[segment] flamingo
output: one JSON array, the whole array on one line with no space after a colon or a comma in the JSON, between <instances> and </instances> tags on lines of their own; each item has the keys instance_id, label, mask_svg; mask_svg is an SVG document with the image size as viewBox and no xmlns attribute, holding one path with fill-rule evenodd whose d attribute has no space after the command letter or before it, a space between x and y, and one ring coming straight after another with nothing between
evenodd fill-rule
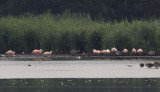
<instances>
[{"instance_id":1,"label":"flamingo","mask_svg":"<svg viewBox=\"0 0 160 92\"><path fill-rule=\"evenodd\" d=\"M137 52L135 48L133 48L132 51L132 53L136 53Z\"/></svg>"},{"instance_id":2,"label":"flamingo","mask_svg":"<svg viewBox=\"0 0 160 92\"><path fill-rule=\"evenodd\" d=\"M52 53L52 51L48 52L50 51L47 51L42 54L45 56L50 56Z\"/></svg>"},{"instance_id":3,"label":"flamingo","mask_svg":"<svg viewBox=\"0 0 160 92\"><path fill-rule=\"evenodd\" d=\"M107 52L107 50L102 50L101 53L106 54Z\"/></svg>"},{"instance_id":4,"label":"flamingo","mask_svg":"<svg viewBox=\"0 0 160 92\"><path fill-rule=\"evenodd\" d=\"M94 48L93 53L94 54L100 54L102 52L99 50L95 50Z\"/></svg>"},{"instance_id":5,"label":"flamingo","mask_svg":"<svg viewBox=\"0 0 160 92\"><path fill-rule=\"evenodd\" d=\"M97 49L96 51L94 48L93 53L96 54Z\"/></svg>"},{"instance_id":6,"label":"flamingo","mask_svg":"<svg viewBox=\"0 0 160 92\"><path fill-rule=\"evenodd\" d=\"M97 50L96 54L100 54L102 52L99 50Z\"/></svg>"},{"instance_id":7,"label":"flamingo","mask_svg":"<svg viewBox=\"0 0 160 92\"><path fill-rule=\"evenodd\" d=\"M124 48L123 53L127 54L125 53L128 53L128 51L129 50L125 49Z\"/></svg>"},{"instance_id":8,"label":"flamingo","mask_svg":"<svg viewBox=\"0 0 160 92\"><path fill-rule=\"evenodd\" d=\"M136 52L141 53L144 51L141 49L142 48L138 49L138 51Z\"/></svg>"},{"instance_id":9,"label":"flamingo","mask_svg":"<svg viewBox=\"0 0 160 92\"><path fill-rule=\"evenodd\" d=\"M117 50L114 46L111 50L111 52L116 52Z\"/></svg>"},{"instance_id":10,"label":"flamingo","mask_svg":"<svg viewBox=\"0 0 160 92\"><path fill-rule=\"evenodd\" d=\"M38 50L39 49L36 49L32 51L32 54L41 54L42 53L42 49Z\"/></svg>"},{"instance_id":11,"label":"flamingo","mask_svg":"<svg viewBox=\"0 0 160 92\"><path fill-rule=\"evenodd\" d=\"M110 52L110 50L109 49L106 50L107 52L108 55Z\"/></svg>"},{"instance_id":12,"label":"flamingo","mask_svg":"<svg viewBox=\"0 0 160 92\"><path fill-rule=\"evenodd\" d=\"M106 50L102 50L101 53L105 54L109 54L110 52L110 50L108 49Z\"/></svg>"},{"instance_id":13,"label":"flamingo","mask_svg":"<svg viewBox=\"0 0 160 92\"><path fill-rule=\"evenodd\" d=\"M15 51L9 50L4 54L9 55L14 55L15 53Z\"/></svg>"}]
</instances>

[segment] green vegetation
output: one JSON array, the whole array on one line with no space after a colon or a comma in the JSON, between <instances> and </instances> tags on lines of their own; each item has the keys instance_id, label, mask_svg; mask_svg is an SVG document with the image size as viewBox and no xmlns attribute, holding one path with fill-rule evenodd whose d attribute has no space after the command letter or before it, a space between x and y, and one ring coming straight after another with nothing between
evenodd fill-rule
<instances>
[{"instance_id":1,"label":"green vegetation","mask_svg":"<svg viewBox=\"0 0 160 92\"><path fill-rule=\"evenodd\" d=\"M127 19L120 22L114 21L116 22L111 22L95 21L91 20L90 16L89 15L77 14L71 14L66 12L61 15L53 15L49 13L41 14L42 15L27 14L15 17L13 16L0 17L0 51L1 53L6 51L10 49L14 50L19 53L24 51L29 53L30 52L34 49L52 50L52 51L62 53L66 53L73 49L82 51L87 52L93 49L112 49L110 48L115 47L119 50L126 48L130 50L133 48L137 48L135 49L141 48L145 51L155 50L159 50L160 46L160 20L156 19L148 20L134 20L130 22L129 23Z\"/></svg>"}]
</instances>

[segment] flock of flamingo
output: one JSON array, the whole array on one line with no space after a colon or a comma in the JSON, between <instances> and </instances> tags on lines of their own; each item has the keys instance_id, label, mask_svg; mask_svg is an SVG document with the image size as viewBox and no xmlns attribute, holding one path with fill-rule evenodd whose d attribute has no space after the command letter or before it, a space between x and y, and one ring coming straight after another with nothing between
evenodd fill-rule
<instances>
[{"instance_id":1,"label":"flock of flamingo","mask_svg":"<svg viewBox=\"0 0 160 92\"><path fill-rule=\"evenodd\" d=\"M32 54L42 54L45 56L50 56L52 53L52 51L47 51L43 53L42 52L44 51L42 49L38 49L40 50L36 49L32 51ZM4 54L7 55L13 55L14 56L15 55L15 51L9 50Z\"/></svg>"},{"instance_id":2,"label":"flock of flamingo","mask_svg":"<svg viewBox=\"0 0 160 92\"><path fill-rule=\"evenodd\" d=\"M114 47L111 49L111 52L109 49L105 50L100 50L102 51L94 49L93 52L93 54L99 55L100 54L108 54L112 52L113 52L117 55L120 54L120 51L116 50L118 49ZM137 50L134 48L133 48L131 52L134 54L138 53L142 53L143 51L141 48ZM127 54L128 53L128 49L124 48L126 49L123 49L122 53Z\"/></svg>"},{"instance_id":3,"label":"flock of flamingo","mask_svg":"<svg viewBox=\"0 0 160 92\"><path fill-rule=\"evenodd\" d=\"M110 50L108 49L104 50L100 50L102 51L94 49L93 50L93 54L97 55L104 54L105 55L106 54L115 53L115 55L127 54L129 52L128 49L124 48L126 49L123 49L123 51L118 51L117 48L114 47ZM45 52L44 53L42 49L36 49L32 51L32 54L43 54L44 56L48 56L52 55L52 51L47 51ZM137 50L134 48L133 48L131 52L132 53L134 54L139 53L137 54L143 53L143 50L141 48ZM7 55L13 55L14 56L15 55L15 51L9 50L4 54ZM151 51L150 50L149 55L154 55L155 53L155 51Z\"/></svg>"}]
</instances>

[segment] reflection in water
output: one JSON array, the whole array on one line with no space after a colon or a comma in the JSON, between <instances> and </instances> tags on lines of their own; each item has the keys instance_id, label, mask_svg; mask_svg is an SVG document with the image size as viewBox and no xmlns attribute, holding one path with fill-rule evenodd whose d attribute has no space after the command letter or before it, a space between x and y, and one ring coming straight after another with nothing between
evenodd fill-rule
<instances>
[{"instance_id":1,"label":"reflection in water","mask_svg":"<svg viewBox=\"0 0 160 92\"><path fill-rule=\"evenodd\" d=\"M129 78L122 78L114 79L116 78L113 78L109 79L1 79L0 82L0 92L160 92L160 79L155 78L151 79Z\"/></svg>"}]
</instances>

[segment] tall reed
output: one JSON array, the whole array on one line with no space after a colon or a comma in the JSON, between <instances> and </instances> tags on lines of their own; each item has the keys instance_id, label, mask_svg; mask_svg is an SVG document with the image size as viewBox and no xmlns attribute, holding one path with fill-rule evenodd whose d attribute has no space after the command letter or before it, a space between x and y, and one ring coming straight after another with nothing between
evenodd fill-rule
<instances>
[{"instance_id":1,"label":"tall reed","mask_svg":"<svg viewBox=\"0 0 160 92\"><path fill-rule=\"evenodd\" d=\"M79 50L83 52L87 52L93 49L110 49L114 47L118 48L118 50L122 50L126 48L130 50L133 48L137 48L135 49L141 48L145 50L146 52L152 50L158 50L160 47L160 21L159 19L149 20L134 20L130 22L127 21L129 20L124 20L120 22L112 22L94 21L87 15L65 13L61 15L53 15L49 13L43 13L45 14L38 15L28 14L20 16L15 17L13 16L8 16L0 18L0 52L4 53L6 51L10 49L12 49L19 53L24 52L30 53L33 49L39 49L41 48L45 50L51 50L58 53L68 53L71 49Z\"/></svg>"}]
</instances>

